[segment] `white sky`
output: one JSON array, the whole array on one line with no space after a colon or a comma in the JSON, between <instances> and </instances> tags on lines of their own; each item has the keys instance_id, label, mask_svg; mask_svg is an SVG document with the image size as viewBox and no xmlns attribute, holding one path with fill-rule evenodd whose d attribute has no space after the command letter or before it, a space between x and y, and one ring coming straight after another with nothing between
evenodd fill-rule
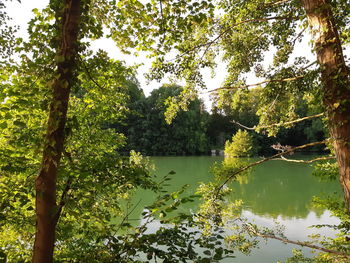
<instances>
[{"instance_id":1,"label":"white sky","mask_svg":"<svg viewBox=\"0 0 350 263\"><path fill-rule=\"evenodd\" d=\"M165 80L160 83L153 81L148 84L144 76L150 67L150 60L143 55L136 57L129 55L122 54L115 45L113 41L109 39L100 39L92 43L93 49L103 49L107 51L112 58L125 61L127 65L131 65L143 63L144 65L139 68L137 77L146 95L149 95L152 90L160 87L162 83L169 83L169 81ZM15 24L20 26L19 36L23 37L27 37L27 24L33 15L31 10L35 8L42 9L49 3L49 0L22 0L22 3L19 3L15 0L7 3L7 12L13 19ZM220 88L223 82L227 72L224 63L219 63L215 71L215 75L212 79L210 70L203 70L204 80L208 90ZM306 40L296 46L296 52L295 56L306 55L305 52L307 52L309 57L314 57L311 54L311 49L308 45L308 40ZM210 108L209 95L205 93L200 96L204 99L207 108ZM247 82L250 84L260 81L253 76L249 76ZM272 60L272 54L271 52L266 55L266 65Z\"/></svg>"},{"instance_id":2,"label":"white sky","mask_svg":"<svg viewBox=\"0 0 350 263\"><path fill-rule=\"evenodd\" d=\"M139 68L137 77L146 95L149 95L152 90L160 87L164 83L169 83L169 81L165 80L160 83L156 81L151 81L149 84L143 74L149 70L151 64L150 60L146 58L146 56L141 54L140 56L136 57L129 55L122 54L111 39L101 39L92 42L92 48L96 50L99 49L103 49L107 51L112 58L125 61L127 65L131 65L143 63ZM36 8L40 10L45 7L49 2L49 0L37 0L33 1L27 0L22 0L22 3L18 3L17 1L7 2L7 11L9 16L13 18L13 23L20 26L19 36L26 38L27 34L27 24L33 16L32 9ZM222 62L217 68L215 78L210 78L211 74L209 70L203 71L204 79L207 86L208 90L219 88L224 80L226 73L225 65ZM203 95L203 99L205 100L207 107L209 104L208 95Z\"/></svg>"}]
</instances>

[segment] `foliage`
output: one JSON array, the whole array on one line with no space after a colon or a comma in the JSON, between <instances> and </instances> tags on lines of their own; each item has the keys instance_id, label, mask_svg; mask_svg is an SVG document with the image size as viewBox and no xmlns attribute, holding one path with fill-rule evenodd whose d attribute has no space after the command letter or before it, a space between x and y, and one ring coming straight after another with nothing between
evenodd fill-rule
<instances>
[{"instance_id":1,"label":"foliage","mask_svg":"<svg viewBox=\"0 0 350 263\"><path fill-rule=\"evenodd\" d=\"M103 237L118 227L111 223L111 219L122 215L121 200L128 198L135 187L141 187L155 189L148 171L148 164L133 152L130 157L121 157L117 150L124 146L125 137L106 127L106 123L121 120L126 110L126 95L119 87L124 80L124 76L132 72L120 62L109 59L105 53L100 52L86 58L85 65L94 68L94 81L99 81L107 75L113 75L113 79L102 89L91 80L86 71L81 71L77 78L81 81L79 89L71 97L66 130L66 143L58 181L58 189L59 203L63 208L57 232L56 260L77 258L103 250ZM47 109L41 105L46 100L45 93L36 91L46 87L38 81L35 89L26 89L27 76L18 75L13 78L17 80L4 91L9 97L0 107L2 116L8 116L2 126L0 167L1 173L1 210L1 247L5 249L8 262L17 262L22 259L27 262L31 252L34 230L34 192L32 184L40 163L38 152L41 146L44 122Z\"/></svg>"},{"instance_id":2,"label":"foliage","mask_svg":"<svg viewBox=\"0 0 350 263\"><path fill-rule=\"evenodd\" d=\"M230 87L234 90L246 85L246 73L255 72L258 77L263 77L267 79L283 79L301 75L306 76L293 81L267 82L260 106L260 125L266 125L285 121L296 116L294 105L305 91L308 94L315 93L318 87L315 78L314 69L306 67L310 61L303 57L297 57L293 61L289 59L296 45L304 35L305 19L300 5L295 2L284 2L274 5L270 3L262 4L258 1L246 1L242 3L238 1L170 1L162 3L162 11L157 13L158 3L152 2L145 4L139 2L135 3L134 8L144 7L143 18L145 22L134 28L130 35L122 36L119 32L118 36L126 40L120 44L125 48L136 47L142 50L150 51L155 59L150 77L154 79L161 79L167 72L177 78L186 80L188 84L188 93L194 93L194 83L203 86L201 68L214 68L216 64L215 58L220 56L227 65L229 75L224 86ZM264 67L262 62L265 58L265 53L270 50L276 50L271 68ZM124 22L129 24L134 20L134 14L130 13L126 19L116 22L120 28ZM140 31L149 37L134 40L131 35L138 36ZM222 99L225 95L227 90L223 89L217 93ZM169 55L170 50L174 50L174 56ZM146 26L152 21L153 28ZM340 20L346 21L344 14ZM175 100L172 107L179 103ZM178 25L174 30L173 24Z\"/></svg>"},{"instance_id":3,"label":"foliage","mask_svg":"<svg viewBox=\"0 0 350 263\"><path fill-rule=\"evenodd\" d=\"M202 185L200 189L204 202L197 220L185 221L172 228L163 227L155 234L145 234L145 228L139 227L134 234L121 237L115 236L121 227L112 220L123 215L119 201L129 198L133 190L139 187L159 190L148 173L148 163L133 151L130 157L121 157L118 152L126 144L124 136L116 131L123 121L134 127L126 132L131 147L141 146L140 151L176 153L201 153L207 151L208 143L205 137L206 117L201 102L197 99L195 85L204 86L200 69L206 67L215 68L215 57L221 55L229 70L225 85L229 91L220 91L217 95L219 101L229 100L228 111L249 116L246 120L255 126L259 116L259 126L269 126L267 133L275 136L279 129L272 124L281 124L302 115L298 110L305 101L312 101L314 106L320 103L320 91L319 67L303 57L292 58L294 46L305 33L306 17L298 1L280 1L276 3L256 1L167 1L142 3L138 1L84 1L78 68L75 75L66 131L67 141L60 167L58 188L60 219L57 231L56 262L112 262L119 256L127 254L130 261L139 252L147 252L148 259L160 258L167 261L195 259L198 263L218 260L232 251L222 249L221 227L238 216L241 202L229 202L224 196L230 189L217 183ZM7 64L0 69L4 74L0 88L0 130L0 209L0 256L10 262L28 262L34 233L34 200L33 182L42 161L38 158L44 142L43 137L50 99L50 87L55 77L55 63L61 59L56 53L58 35L55 11L63 7L61 1L51 1L50 6L42 12L34 10L36 17L29 24L29 41L18 40L16 50L21 60L12 68ZM133 47L141 51L150 51L154 61L150 78L160 79L169 73L185 80L188 84L182 89L175 87L161 88L147 98L129 81L133 79L133 71L121 62L110 59L104 52L90 52L88 39L104 36L104 24L109 30L109 34L126 53ZM342 231L340 236L324 245L347 252L348 216L343 204L330 199L325 203L344 221L336 228ZM344 43L349 43L348 8L346 1L339 1L339 7L333 0L334 17ZM10 54L14 46L13 29L5 26L6 14L0 13L0 39L6 55ZM255 246L236 225L237 235L231 237L230 242L244 252ZM254 72L257 77L265 77L264 89L231 91L242 87L248 87L246 74ZM163 210L161 201L156 204L156 212L163 216L175 210L182 201L176 194L164 197L165 201L175 201ZM222 170L227 176L240 166L236 161L225 161ZM266 51L276 49L271 68L262 66ZM197 229L191 232L184 230L193 227L192 222L199 223L207 237L198 237ZM179 109L187 109L187 113L180 113L169 127L162 118L167 111L169 122ZM207 248L202 255L193 253L196 246ZM132 111L140 118L129 119L124 116ZM169 246L165 252L153 244ZM331 255L319 255L329 261ZM324 167L332 171L334 167L328 164ZM242 110L239 102L245 102L241 106L250 106ZM313 128L319 132L321 128L315 124ZM170 59L169 50L176 50ZM236 139L242 143L246 136ZM294 261L302 258L297 253ZM308 131L309 138L316 133ZM179 144L187 140L187 145ZM169 98L177 95L179 99ZM312 112L308 108L304 113Z\"/></svg>"},{"instance_id":4,"label":"foliage","mask_svg":"<svg viewBox=\"0 0 350 263\"><path fill-rule=\"evenodd\" d=\"M135 36L144 31L148 35L147 42L142 39L133 42L131 35L127 37L137 47L144 47L151 52L154 58L153 69L149 76L155 79L159 79L168 74L187 81L189 87L203 84L200 70L205 67L214 68L219 56L227 65L228 75L222 89L217 94L223 98L231 91L249 87L248 80L251 74L266 80L260 85L264 86L260 99L260 103L255 112L259 117L259 127L266 127L268 135L276 135L283 125L289 129L289 125L284 124L312 111L298 112L298 105L311 98L316 104L321 105L322 92L328 81L332 81L333 76L323 80L319 77L322 66L314 63L304 56L295 55L294 50L298 49L298 44L308 32L306 30L308 23L302 1L225 1L187 1L173 1L169 0L161 3L165 11L154 12L159 3L153 2L149 3L145 9L148 21L154 21L152 29L145 25L141 25L134 30ZM345 1L329 1L330 5L334 14L331 24L338 28L343 43L349 43L348 26L348 8ZM179 103L175 98L170 106L172 112L180 108L175 106ZM273 58L268 65L264 65L265 58L272 55ZM317 113L325 110L319 105ZM174 24L180 25L175 29L170 26ZM173 56L168 54L170 50L175 51ZM192 87L188 93L196 93ZM348 101L348 96L340 98ZM340 123L331 123L336 127ZM133 20L131 14L128 21ZM339 107L338 101L334 108ZM293 136L299 139L303 136ZM339 99L338 92L335 99Z\"/></svg>"},{"instance_id":5,"label":"foliage","mask_svg":"<svg viewBox=\"0 0 350 263\"><path fill-rule=\"evenodd\" d=\"M218 230L217 232L206 235L202 235L201 222L195 214L187 214L176 211L182 205L188 202L193 202L199 195L185 196L182 195L186 186L179 191L159 196L155 202L151 205L146 207L143 213L143 223L131 234L127 234L116 238L112 238L111 242L111 246L116 259L121 262L147 262L160 259L164 262L185 262L189 261L198 262L219 262L222 258L233 257L233 250L225 247L225 242L223 232ZM153 231L148 230L148 226L153 223L159 224L161 225ZM165 180L170 178L166 175ZM158 222L157 218L161 219Z\"/></svg>"},{"instance_id":6,"label":"foliage","mask_svg":"<svg viewBox=\"0 0 350 263\"><path fill-rule=\"evenodd\" d=\"M279 131L272 137L267 135L267 133L271 134L267 129L273 128L259 125L259 110L264 102L260 99L264 96L262 87L247 89L242 89L224 90L220 91L223 95L213 95L213 112L210 118L219 121L220 125L211 124L214 128L215 134L210 125L208 135L215 138L221 133L215 130L219 130L227 136L229 129L235 133L242 126L255 131L249 133L253 139L254 145L254 151L259 155L269 155L273 153L271 145L279 143L286 145L302 145L312 141L320 141L324 139L325 133L325 128L321 119L312 119L297 123L290 127L276 122L274 131ZM319 106L314 105L311 97L299 99L295 109L296 113L301 116L313 115L321 110ZM323 147L314 147L306 150L313 151L324 152ZM219 116L225 121L220 121Z\"/></svg>"},{"instance_id":7,"label":"foliage","mask_svg":"<svg viewBox=\"0 0 350 263\"><path fill-rule=\"evenodd\" d=\"M16 44L15 34L18 28L17 26L11 25L12 20L8 15L5 10L6 6L5 4L6 0L0 3L0 60L1 64L5 64L11 61L11 55L13 54L14 48ZM2 66L0 66L0 70L4 70L2 69L6 68Z\"/></svg>"},{"instance_id":8,"label":"foliage","mask_svg":"<svg viewBox=\"0 0 350 263\"><path fill-rule=\"evenodd\" d=\"M105 52L99 51L95 53L86 50L87 44L82 44L78 69L73 80L74 84L71 96L65 131L66 142L64 146L64 154L60 163L57 192L57 212L60 216L56 234L56 262L79 261L83 258L96 254L102 259L106 253L105 236L115 232L120 227L111 220L123 215L122 200L128 199L137 187L156 190L157 188L150 175L148 162L132 151L129 157L123 157L117 152L125 143L125 136L108 127L108 123L121 121L128 110L126 102L128 95L125 89L121 88L134 73L133 68L127 68L123 62L110 59ZM43 138L51 95L50 87L55 77L55 50L55 41L56 35L54 10L50 6L42 12L34 10L36 16L29 24L30 38L25 41L20 41L16 50L22 55L12 71L8 70L7 80L2 81L0 88L1 97L0 112L0 146L0 205L1 209L0 240L1 255L8 262L30 262L35 229L34 208L34 180L41 164L40 155L44 142Z\"/></svg>"},{"instance_id":9,"label":"foliage","mask_svg":"<svg viewBox=\"0 0 350 263\"><path fill-rule=\"evenodd\" d=\"M241 217L241 213L243 206L243 200L232 200L228 198L228 195L232 190L225 182L228 176L242 167L246 166L247 162L242 161L241 159L233 158L229 158L229 161L225 161L220 164L215 163L211 170L214 176L214 180L209 183L200 185L197 191L201 196L201 203L198 212L198 221L202 230L205 235L209 235L214 233L219 230L225 233L225 240L229 249L240 251L241 253L248 254L258 245L258 241L249 234L244 228L241 223L246 220ZM236 179L241 183L244 176L248 176L250 171L240 175Z\"/></svg>"},{"instance_id":10,"label":"foliage","mask_svg":"<svg viewBox=\"0 0 350 263\"><path fill-rule=\"evenodd\" d=\"M337 163L335 162L323 161L325 162L319 162L314 165L314 168L313 175L319 178L321 179L319 180L327 181L336 180L338 177L338 172L339 168Z\"/></svg>"},{"instance_id":11,"label":"foliage","mask_svg":"<svg viewBox=\"0 0 350 263\"><path fill-rule=\"evenodd\" d=\"M243 130L238 130L238 131L232 138L232 142L228 141L226 141L225 146L225 156L232 157L251 157L255 153L252 138L246 130L242 131Z\"/></svg>"},{"instance_id":12,"label":"foliage","mask_svg":"<svg viewBox=\"0 0 350 263\"><path fill-rule=\"evenodd\" d=\"M65 131L66 142L64 146L64 153L59 165L59 175L57 185L57 211L59 218L56 234L55 262L114 262L119 257L128 262L133 261L137 262L135 255L147 252L147 257L160 258L168 262L181 261L188 259L200 262L216 262L232 252L223 248L223 237L219 234L202 238L200 230L187 231L196 224L187 216L180 216L167 222L178 222L176 227L163 227L155 233L147 234L145 225L135 228L119 219L127 216L123 210L123 202L131 197L132 193L139 187L159 191L159 185L153 181L149 171L149 162L132 150L129 157L122 156L118 153L126 143L126 137L113 127L127 120L126 116L138 106L129 102L144 99L137 85L133 85L134 70L125 66L123 62L113 60L103 51L92 52L88 50L89 44L81 40L76 72L74 76ZM30 262L35 229L34 194L33 182L41 163L40 156L44 142L43 137L45 130L51 95L50 87L55 76L55 61L61 59L55 55L57 35L54 10L59 8L59 2L52 1L49 7L42 11L34 10L36 16L29 24L30 39L19 41L17 48L21 58L7 77L11 82L3 81L1 85L0 124L1 131L0 142L0 208L0 257L3 262ZM187 130L176 129L175 139L195 134L194 139L199 140L188 145L188 152L204 151L206 142L203 130L205 120L201 102L197 100L189 105L190 113L179 119L179 125L187 121ZM91 8L83 14L84 27L80 36L98 37L103 34L98 20L91 14L99 10ZM184 198L178 197L179 193L174 193L163 198L168 201L170 196L174 203L162 209L162 203L156 203L156 209L147 218L157 212L165 220L166 213L176 210L179 205L191 201L192 197ZM164 101L168 96L165 89L152 97L158 120L163 120L165 108ZM121 229L128 229L132 234L119 235ZM168 88L171 92L179 92L179 87ZM199 126L199 130L192 133L189 129ZM167 246L167 250L163 251L157 245Z\"/></svg>"},{"instance_id":13,"label":"foliage","mask_svg":"<svg viewBox=\"0 0 350 263\"><path fill-rule=\"evenodd\" d=\"M164 155L202 154L208 152L208 140L206 135L206 131L208 115L203 108L203 104L198 98L189 104L188 111L180 112L171 124L167 124L164 118L166 107L166 100L171 96L176 96L181 92L182 88L176 85L165 85L157 89L153 90L150 96L145 99L141 94L139 100L132 102L131 111L125 123L125 127L117 127L125 132L128 139L127 149L134 149L148 155Z\"/></svg>"}]
</instances>

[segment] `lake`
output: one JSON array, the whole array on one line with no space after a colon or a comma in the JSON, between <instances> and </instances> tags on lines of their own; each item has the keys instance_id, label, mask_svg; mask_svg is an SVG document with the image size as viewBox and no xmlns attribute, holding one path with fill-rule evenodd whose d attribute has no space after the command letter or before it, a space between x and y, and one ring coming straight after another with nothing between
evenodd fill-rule
<instances>
[{"instance_id":1,"label":"lake","mask_svg":"<svg viewBox=\"0 0 350 263\"><path fill-rule=\"evenodd\" d=\"M273 160L262 164L256 167L246 179L231 183L233 190L229 199L242 199L244 203L244 208L242 212L242 216L259 225L273 227L277 221L285 227L285 235L291 240L306 240L307 235L314 233L329 236L334 235L327 228L316 229L308 228L312 225L321 224L335 224L339 222L337 218L330 216L330 211L312 208L311 201L314 196L324 194L340 193L340 185L336 182L320 182L318 178L312 176L312 167L307 164L286 162ZM208 182L214 178L209 171L214 162L221 162L223 157L200 156L200 157L151 157L156 167L155 174L160 178L172 171L176 172L173 176L167 189L171 191L177 191L183 184L188 184L187 193L192 194L201 182ZM270 263L284 260L292 255L292 249L297 246L283 244L275 239L267 242L264 241L259 245L260 249L256 249L248 256L237 253L237 259L222 260L222 262L238 262L242 263L249 262ZM147 191L139 191L134 200L140 203L133 213L133 217L140 217L144 205L150 204L155 198L154 194ZM199 202L195 202L182 208L184 210L196 210ZM304 249L307 255L311 253L309 249ZM156 223L151 226L157 228Z\"/></svg>"}]
</instances>

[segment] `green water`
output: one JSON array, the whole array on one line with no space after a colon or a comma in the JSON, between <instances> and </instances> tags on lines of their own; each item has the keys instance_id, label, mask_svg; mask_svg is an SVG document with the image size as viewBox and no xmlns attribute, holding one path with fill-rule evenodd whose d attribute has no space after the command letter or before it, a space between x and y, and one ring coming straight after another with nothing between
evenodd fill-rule
<instances>
[{"instance_id":1,"label":"green water","mask_svg":"<svg viewBox=\"0 0 350 263\"><path fill-rule=\"evenodd\" d=\"M337 218L331 217L330 212L313 208L310 203L314 195L327 194L340 191L338 183L321 182L311 174L312 170L310 165L280 161L270 161L255 168L244 181L231 183L233 190L230 199L242 199L245 205L241 215L257 224L272 227L277 221L286 227L285 233L288 238L296 240L305 240L308 234L317 233L324 235L333 235L328 230L323 228L316 230L307 227L317 224L334 224L338 222ZM187 192L192 194L201 182L208 182L213 179L209 171L214 162L221 162L223 157L215 157L203 156L201 157L155 157L151 158L156 167L155 175L160 178L172 170L176 172L167 188L170 191L178 190L181 185L188 184ZM291 251L295 246L282 244L278 241L272 240L266 243L262 242L259 249L255 250L248 256L237 253L237 258L221 262L253 262L268 263L286 259L292 255ZM144 205L150 204L155 198L154 194L147 191L139 191L135 200L140 203L133 213L134 216L140 215ZM181 209L185 210L196 210L199 203L194 202ZM154 228L160 227L155 224ZM309 254L308 249L304 252Z\"/></svg>"}]
</instances>

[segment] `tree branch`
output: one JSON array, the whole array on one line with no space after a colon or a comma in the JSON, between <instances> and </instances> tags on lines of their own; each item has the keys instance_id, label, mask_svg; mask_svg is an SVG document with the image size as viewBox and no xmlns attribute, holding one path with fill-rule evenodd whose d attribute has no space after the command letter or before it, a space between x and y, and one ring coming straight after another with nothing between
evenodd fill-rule
<instances>
[{"instance_id":1,"label":"tree branch","mask_svg":"<svg viewBox=\"0 0 350 263\"><path fill-rule=\"evenodd\" d=\"M56 225L62 213L63 207L64 207L66 198L70 189L71 189L71 185L72 183L73 177L69 177L66 182L65 187L61 195L59 204L58 205L58 209L55 216L56 223Z\"/></svg>"},{"instance_id":2,"label":"tree branch","mask_svg":"<svg viewBox=\"0 0 350 263\"><path fill-rule=\"evenodd\" d=\"M306 148L317 145L324 144L330 140L331 139L326 139L326 140L315 142L310 143L295 147L289 149L285 151L266 158L260 160L244 167L238 170L229 176L217 189L216 197L218 195L221 190L224 186L226 184L231 180L237 175L251 168L260 164L274 159L282 156L283 155L294 152L297 150L303 149Z\"/></svg>"},{"instance_id":3,"label":"tree branch","mask_svg":"<svg viewBox=\"0 0 350 263\"><path fill-rule=\"evenodd\" d=\"M271 83L278 82L284 82L293 81L304 78L306 76L304 75L299 75L301 76L291 77L292 78L275 79L267 80L260 82L252 84L248 84L241 86L235 86L237 87L231 86L226 86L222 87L212 90L206 92L206 93L210 93L215 92L219 90L223 90L238 89L245 89L251 87L259 86L259 85Z\"/></svg>"},{"instance_id":4,"label":"tree branch","mask_svg":"<svg viewBox=\"0 0 350 263\"><path fill-rule=\"evenodd\" d=\"M318 60L316 60L312 62L301 69L301 70L305 70L309 68L318 62L316 61Z\"/></svg>"},{"instance_id":5,"label":"tree branch","mask_svg":"<svg viewBox=\"0 0 350 263\"><path fill-rule=\"evenodd\" d=\"M56 221L56 225L61 215L63 208L64 207L66 198L70 189L71 189L71 185L73 180L73 176L69 176L66 182L65 187L62 192L60 199L60 201L58 205L58 209L55 216ZM71 164L73 164L73 161L71 156L69 152L63 151L64 154L68 159Z\"/></svg>"},{"instance_id":6,"label":"tree branch","mask_svg":"<svg viewBox=\"0 0 350 263\"><path fill-rule=\"evenodd\" d=\"M345 258L349 258L350 260L350 255L342 252L326 248L311 244L308 242L299 241L295 241L285 238L279 237L275 235L269 234L264 234L254 229L251 225L244 223L243 224L247 230L247 231L256 236L261 237L267 239L273 239L281 241L284 243L287 243L309 248L314 249L328 253L329 253L340 256Z\"/></svg>"},{"instance_id":7,"label":"tree branch","mask_svg":"<svg viewBox=\"0 0 350 263\"><path fill-rule=\"evenodd\" d=\"M292 0L280 0L278 1L267 3L263 6L265 7L273 6L289 2Z\"/></svg>"},{"instance_id":8,"label":"tree branch","mask_svg":"<svg viewBox=\"0 0 350 263\"><path fill-rule=\"evenodd\" d=\"M289 16L273 16L275 17L260 18L254 19L250 19L239 22L231 26L227 29L222 32L214 39L206 44L206 45L210 45L215 42L220 38L227 33L233 28L238 26L241 25L254 22L264 22L272 20L279 20L292 19L297 17Z\"/></svg>"},{"instance_id":9,"label":"tree branch","mask_svg":"<svg viewBox=\"0 0 350 263\"><path fill-rule=\"evenodd\" d=\"M206 51L203 51L206 53L210 46L214 44L217 41L224 35L226 34L235 27L245 24L255 22L264 22L272 20L279 20L292 19L296 19L299 17L287 16L273 16L275 17L260 18L254 19L250 19L239 22L231 26L217 35L215 38L205 43L197 45L183 53L180 57L184 55L195 51L199 49L199 48L206 47Z\"/></svg>"},{"instance_id":10,"label":"tree branch","mask_svg":"<svg viewBox=\"0 0 350 263\"><path fill-rule=\"evenodd\" d=\"M86 64L83 60L83 59L80 58L80 61L83 66L85 70L85 72L90 80L102 91L104 90L105 85L101 86L92 76L89 69L88 68Z\"/></svg>"},{"instance_id":11,"label":"tree branch","mask_svg":"<svg viewBox=\"0 0 350 263\"><path fill-rule=\"evenodd\" d=\"M309 164L317 161L326 160L336 159L336 157L334 156L321 157L315 158L311 160L300 160L292 159L288 159L283 156L280 157L282 158L276 158L272 160L283 160L283 161L299 163L304 163Z\"/></svg>"},{"instance_id":12,"label":"tree branch","mask_svg":"<svg viewBox=\"0 0 350 263\"><path fill-rule=\"evenodd\" d=\"M141 202L142 200L143 199L139 199L139 200L133 207L123 218L117 229L114 232L114 234L117 234L120 229L125 222L126 220L130 220L129 217Z\"/></svg>"},{"instance_id":13,"label":"tree branch","mask_svg":"<svg viewBox=\"0 0 350 263\"><path fill-rule=\"evenodd\" d=\"M306 30L306 28L305 28L301 30L298 34L292 41L293 45L295 45L296 41L301 37Z\"/></svg>"},{"instance_id":14,"label":"tree branch","mask_svg":"<svg viewBox=\"0 0 350 263\"><path fill-rule=\"evenodd\" d=\"M277 123L265 126L260 126L248 127L234 120L230 121L233 123L245 129L250 130L256 131L258 129L265 129L273 127L278 127L292 124L304 121L310 119L324 116L324 113L320 113L315 115L303 117L295 120L281 123Z\"/></svg>"}]
</instances>

